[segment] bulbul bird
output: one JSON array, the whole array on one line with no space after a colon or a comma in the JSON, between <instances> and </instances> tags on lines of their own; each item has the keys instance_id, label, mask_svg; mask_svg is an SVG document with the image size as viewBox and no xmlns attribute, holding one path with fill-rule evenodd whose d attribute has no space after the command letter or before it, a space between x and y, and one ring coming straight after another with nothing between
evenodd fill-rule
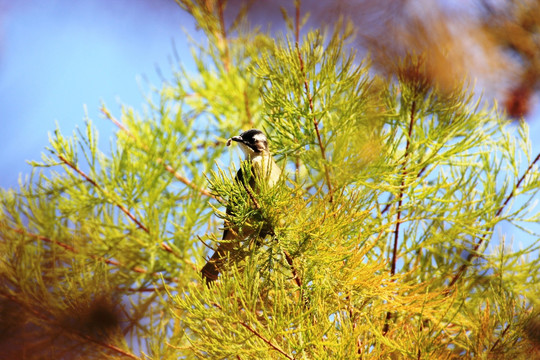
<instances>
[{"instance_id":1,"label":"bulbul bird","mask_svg":"<svg viewBox=\"0 0 540 360\"><path fill-rule=\"evenodd\" d=\"M260 190L255 179L262 180L270 187L274 186L278 181L281 175L281 171L269 152L267 136L261 131L256 129L251 129L231 138L226 142L229 147L233 141L239 144L245 156L246 161L250 162L251 176L246 176L243 172L242 166L238 171L235 180L245 186L248 192L253 190L253 194L257 194ZM254 230L247 226L241 229L235 226L229 226L226 222L222 240L217 249L201 270L202 275L208 284L217 279L222 266L230 253L240 241L244 240L253 234ZM235 211L230 206L226 209L227 214L231 214Z\"/></svg>"}]
</instances>

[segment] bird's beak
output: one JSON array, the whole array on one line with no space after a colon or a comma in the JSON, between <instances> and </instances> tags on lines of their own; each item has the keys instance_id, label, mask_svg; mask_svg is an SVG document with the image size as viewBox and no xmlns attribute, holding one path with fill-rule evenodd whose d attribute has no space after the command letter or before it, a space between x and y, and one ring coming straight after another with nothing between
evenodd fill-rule
<instances>
[{"instance_id":1,"label":"bird's beak","mask_svg":"<svg viewBox=\"0 0 540 360\"><path fill-rule=\"evenodd\" d=\"M227 140L227 141L226 145L229 146L231 145L232 141L243 143L243 140L241 136L235 136L231 138Z\"/></svg>"}]
</instances>

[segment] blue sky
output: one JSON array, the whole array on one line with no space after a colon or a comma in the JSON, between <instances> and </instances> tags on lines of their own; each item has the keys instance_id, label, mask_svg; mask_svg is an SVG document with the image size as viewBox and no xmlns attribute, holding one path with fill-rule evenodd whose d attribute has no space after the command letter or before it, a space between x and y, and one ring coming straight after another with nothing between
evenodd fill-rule
<instances>
[{"instance_id":1,"label":"blue sky","mask_svg":"<svg viewBox=\"0 0 540 360\"><path fill-rule=\"evenodd\" d=\"M104 140L111 135L113 127L99 115L99 106L103 100L113 112L119 113L121 103L140 109L144 101L144 92L148 90L147 81L157 86L160 82L156 66L167 76L174 42L182 61L189 66L191 59L183 27L193 33L193 21L171 0L106 1L32 0L8 2L0 0L0 138L0 187L15 187L20 174L28 174L31 169L25 160L39 160L44 149L48 144L48 133L54 130L57 121L63 133L70 134L76 125L83 125L86 104L89 116L99 128L103 146L108 146Z\"/></svg>"}]
</instances>

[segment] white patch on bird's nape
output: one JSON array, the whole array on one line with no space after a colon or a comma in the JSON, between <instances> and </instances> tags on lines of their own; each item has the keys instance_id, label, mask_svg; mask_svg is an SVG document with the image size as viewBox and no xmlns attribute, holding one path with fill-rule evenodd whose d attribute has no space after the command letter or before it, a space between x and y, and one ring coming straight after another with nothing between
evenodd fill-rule
<instances>
[{"instance_id":1,"label":"white patch on bird's nape","mask_svg":"<svg viewBox=\"0 0 540 360\"><path fill-rule=\"evenodd\" d=\"M258 133L253 136L254 144L257 149L258 150L255 151L260 152L268 151L268 145L267 138L264 133L260 132L262 133Z\"/></svg>"},{"instance_id":2,"label":"white patch on bird's nape","mask_svg":"<svg viewBox=\"0 0 540 360\"><path fill-rule=\"evenodd\" d=\"M255 134L253 137L255 141L267 141L267 140L266 136L262 133L257 133L259 134Z\"/></svg>"}]
</instances>

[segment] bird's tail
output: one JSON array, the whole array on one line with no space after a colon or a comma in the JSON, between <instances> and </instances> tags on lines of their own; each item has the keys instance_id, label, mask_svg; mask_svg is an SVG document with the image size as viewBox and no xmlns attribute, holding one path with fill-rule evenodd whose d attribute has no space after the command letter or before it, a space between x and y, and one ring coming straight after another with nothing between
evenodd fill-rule
<instances>
[{"instance_id":1,"label":"bird's tail","mask_svg":"<svg viewBox=\"0 0 540 360\"><path fill-rule=\"evenodd\" d=\"M224 242L220 243L217 249L212 256L201 270L201 273L207 284L209 284L217 279L220 272L220 268L223 264L226 258L228 253L234 248L233 240L237 240L236 232L230 229L226 229L223 235Z\"/></svg>"}]
</instances>

